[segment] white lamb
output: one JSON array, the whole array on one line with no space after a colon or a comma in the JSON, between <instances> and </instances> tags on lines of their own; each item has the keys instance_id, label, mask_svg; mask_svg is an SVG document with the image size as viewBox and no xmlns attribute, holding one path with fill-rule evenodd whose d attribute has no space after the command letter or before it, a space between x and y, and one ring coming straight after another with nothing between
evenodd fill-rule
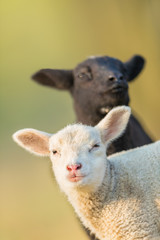
<instances>
[{"instance_id":1,"label":"white lamb","mask_svg":"<svg viewBox=\"0 0 160 240\"><path fill-rule=\"evenodd\" d=\"M70 125L53 135L42 132L32 129L26 129L20 130L13 135L14 140L21 146L31 152L41 156L50 156L53 165L53 169L56 179L59 184L61 189L65 192L79 217L84 225L88 228L101 240L142 240L160 239L160 141L152 144L124 152L119 153L106 158L106 148L110 142L120 136L125 129L130 115L130 108L122 106L114 109L102 120L94 127L78 124Z\"/></svg>"}]
</instances>

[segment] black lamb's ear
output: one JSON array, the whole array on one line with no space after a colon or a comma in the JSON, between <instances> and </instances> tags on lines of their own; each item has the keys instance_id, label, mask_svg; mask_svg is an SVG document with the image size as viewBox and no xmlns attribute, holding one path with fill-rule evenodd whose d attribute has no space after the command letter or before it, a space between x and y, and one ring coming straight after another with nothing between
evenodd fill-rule
<instances>
[{"instance_id":1,"label":"black lamb's ear","mask_svg":"<svg viewBox=\"0 0 160 240\"><path fill-rule=\"evenodd\" d=\"M145 62L145 60L142 56L138 55L136 55L134 56L126 62L124 64L127 71L128 77L128 82L133 80L136 76L137 77L142 70L144 66Z\"/></svg>"},{"instance_id":2,"label":"black lamb's ear","mask_svg":"<svg viewBox=\"0 0 160 240\"><path fill-rule=\"evenodd\" d=\"M72 70L66 70L48 69L41 69L41 70L35 73L32 77L32 79L36 81L36 82L46 86L53 87L59 89L66 90L70 90L70 89L73 85L73 77Z\"/></svg>"}]
</instances>

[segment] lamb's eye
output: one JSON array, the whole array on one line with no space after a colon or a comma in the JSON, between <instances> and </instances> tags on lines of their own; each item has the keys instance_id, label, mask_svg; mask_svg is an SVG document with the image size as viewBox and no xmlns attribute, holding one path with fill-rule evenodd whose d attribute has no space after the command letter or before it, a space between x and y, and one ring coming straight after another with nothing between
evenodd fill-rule
<instances>
[{"instance_id":1,"label":"lamb's eye","mask_svg":"<svg viewBox=\"0 0 160 240\"><path fill-rule=\"evenodd\" d=\"M96 149L100 147L100 145L99 144L94 144L89 150L90 153L93 149Z\"/></svg>"},{"instance_id":2,"label":"lamb's eye","mask_svg":"<svg viewBox=\"0 0 160 240\"><path fill-rule=\"evenodd\" d=\"M91 69L88 67L84 67L86 68L82 68L78 75L77 75L79 79L83 80L84 81L88 81L92 80L92 76Z\"/></svg>"},{"instance_id":3,"label":"lamb's eye","mask_svg":"<svg viewBox=\"0 0 160 240\"><path fill-rule=\"evenodd\" d=\"M86 74L85 73L81 73L79 74L78 75L79 78L84 78Z\"/></svg>"},{"instance_id":4,"label":"lamb's eye","mask_svg":"<svg viewBox=\"0 0 160 240\"><path fill-rule=\"evenodd\" d=\"M98 144L94 144L92 148L97 148L101 145Z\"/></svg>"}]
</instances>

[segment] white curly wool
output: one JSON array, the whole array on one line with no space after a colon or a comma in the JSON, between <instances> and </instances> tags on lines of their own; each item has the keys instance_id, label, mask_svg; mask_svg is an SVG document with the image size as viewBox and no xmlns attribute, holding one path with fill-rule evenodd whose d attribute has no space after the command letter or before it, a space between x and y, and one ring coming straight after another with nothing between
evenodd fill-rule
<instances>
[{"instance_id":1,"label":"white curly wool","mask_svg":"<svg viewBox=\"0 0 160 240\"><path fill-rule=\"evenodd\" d=\"M156 238L160 240L160 140L158 142L132 150L111 156L107 162L106 174L100 187L94 193L85 193L82 191L75 192L70 190L69 199L85 226L86 226L93 232L94 232L99 239L112 240L127 239L141 239L148 240Z\"/></svg>"},{"instance_id":2,"label":"white curly wool","mask_svg":"<svg viewBox=\"0 0 160 240\"><path fill-rule=\"evenodd\" d=\"M160 239L160 141L155 143L131 150L118 153L106 158L106 148L109 143L121 135L125 130L130 114L130 108L121 106L111 110L107 116L95 127L87 126L80 124L70 125L53 135L48 134L32 129L24 129L15 133L13 137L18 144L33 153L40 155L50 155L55 176L60 188L64 191L79 217L84 225L101 240L137 240L141 239L145 240Z\"/></svg>"}]
</instances>

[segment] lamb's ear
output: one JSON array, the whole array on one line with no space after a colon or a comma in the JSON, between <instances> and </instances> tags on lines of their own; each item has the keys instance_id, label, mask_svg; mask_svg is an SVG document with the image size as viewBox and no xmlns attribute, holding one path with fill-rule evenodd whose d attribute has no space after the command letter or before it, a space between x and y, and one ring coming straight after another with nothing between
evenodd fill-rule
<instances>
[{"instance_id":1,"label":"lamb's ear","mask_svg":"<svg viewBox=\"0 0 160 240\"><path fill-rule=\"evenodd\" d=\"M130 107L122 106L121 107L117 107L113 109L100 121L96 127L100 132L101 133L102 141L107 144L121 136L124 131L125 130L128 123L129 118L131 113L131 111Z\"/></svg>"},{"instance_id":2,"label":"lamb's ear","mask_svg":"<svg viewBox=\"0 0 160 240\"><path fill-rule=\"evenodd\" d=\"M69 90L73 85L73 77L72 70L65 70L47 69L41 69L41 70L35 73L32 77L32 79L41 84L44 85L59 89L65 90Z\"/></svg>"},{"instance_id":3,"label":"lamb's ear","mask_svg":"<svg viewBox=\"0 0 160 240\"><path fill-rule=\"evenodd\" d=\"M138 55L136 55L134 56L126 62L124 64L127 71L128 77L128 82L133 80L134 78L138 76L138 75L142 70L144 66L145 62L145 60L142 56Z\"/></svg>"},{"instance_id":4,"label":"lamb's ear","mask_svg":"<svg viewBox=\"0 0 160 240\"><path fill-rule=\"evenodd\" d=\"M19 145L30 152L40 156L49 156L49 138L53 135L43 132L33 129L23 129L14 133L13 136L14 141Z\"/></svg>"}]
</instances>

